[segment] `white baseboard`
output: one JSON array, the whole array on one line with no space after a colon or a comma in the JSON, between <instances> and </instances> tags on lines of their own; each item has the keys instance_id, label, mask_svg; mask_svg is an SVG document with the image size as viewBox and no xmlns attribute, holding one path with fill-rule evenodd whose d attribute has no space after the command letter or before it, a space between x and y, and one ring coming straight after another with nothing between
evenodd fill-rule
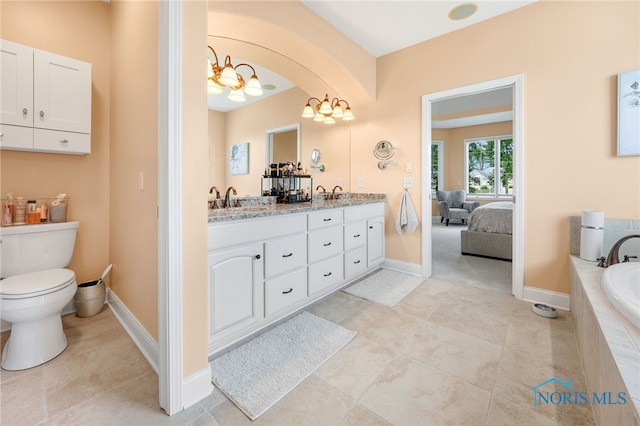
<instances>
[{"instance_id":1,"label":"white baseboard","mask_svg":"<svg viewBox=\"0 0 640 426\"><path fill-rule=\"evenodd\" d=\"M526 286L524 288L523 300L534 303L541 303L560 309L568 311L570 310L570 296L569 294L557 292L549 290Z\"/></svg>"},{"instance_id":2,"label":"white baseboard","mask_svg":"<svg viewBox=\"0 0 640 426\"><path fill-rule=\"evenodd\" d=\"M159 370L159 351L158 344L155 340L140 323L135 317L110 289L107 289L107 302L112 311L122 326L129 335L143 355L157 374Z\"/></svg>"},{"instance_id":3,"label":"white baseboard","mask_svg":"<svg viewBox=\"0 0 640 426\"><path fill-rule=\"evenodd\" d=\"M183 410L193 405L207 397L212 393L213 389L210 366L208 363L207 365L195 373L184 379L183 380L182 396Z\"/></svg>"},{"instance_id":4,"label":"white baseboard","mask_svg":"<svg viewBox=\"0 0 640 426\"><path fill-rule=\"evenodd\" d=\"M420 264L411 263L397 260L391 259L386 258L382 264L383 268L389 269L414 275L422 276L422 269Z\"/></svg>"}]
</instances>

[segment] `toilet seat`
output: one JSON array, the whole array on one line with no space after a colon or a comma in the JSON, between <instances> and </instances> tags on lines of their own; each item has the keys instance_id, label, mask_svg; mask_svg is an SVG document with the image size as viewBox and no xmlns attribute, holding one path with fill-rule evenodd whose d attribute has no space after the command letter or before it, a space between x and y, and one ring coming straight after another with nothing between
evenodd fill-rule
<instances>
[{"instance_id":1,"label":"toilet seat","mask_svg":"<svg viewBox=\"0 0 640 426\"><path fill-rule=\"evenodd\" d=\"M7 300L12 299L23 299L40 296L55 292L68 286L75 283L75 274L72 270L64 268L59 268L18 275L4 279L0 281L0 298Z\"/></svg>"}]
</instances>

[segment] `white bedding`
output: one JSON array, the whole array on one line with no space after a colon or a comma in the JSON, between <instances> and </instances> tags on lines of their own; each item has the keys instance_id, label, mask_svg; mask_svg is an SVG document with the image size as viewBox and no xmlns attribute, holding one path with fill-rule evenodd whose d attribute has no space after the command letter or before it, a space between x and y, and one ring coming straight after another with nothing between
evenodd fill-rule
<instances>
[{"instance_id":1,"label":"white bedding","mask_svg":"<svg viewBox=\"0 0 640 426\"><path fill-rule=\"evenodd\" d=\"M493 202L480 206L473 211L469 220L468 231L506 234L512 235L512 222L513 202Z\"/></svg>"}]
</instances>

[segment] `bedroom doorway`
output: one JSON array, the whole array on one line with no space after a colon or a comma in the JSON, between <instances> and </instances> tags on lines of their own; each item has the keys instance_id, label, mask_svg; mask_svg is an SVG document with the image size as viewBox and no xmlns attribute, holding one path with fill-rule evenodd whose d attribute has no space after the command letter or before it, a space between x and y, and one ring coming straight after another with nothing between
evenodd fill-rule
<instances>
[{"instance_id":1,"label":"bedroom doorway","mask_svg":"<svg viewBox=\"0 0 640 426\"><path fill-rule=\"evenodd\" d=\"M422 187L422 272L424 276L438 276L455 279L465 279L465 275L472 281L481 281L488 286L507 291L519 299L523 298L524 208L524 198L523 167L524 163L522 101L522 74L422 96L423 97L422 120L422 168L425 172ZM460 231L467 226L453 220L448 227L440 223L440 215L433 191L436 187L447 190L464 189L477 194L471 201L479 201L484 204L490 201L513 200L512 262L494 260L488 261L481 257L460 255ZM494 136L495 142L484 143L496 150L500 159L500 142L512 150L509 154L512 158L512 176L509 184L502 185L503 190L495 189L495 194L491 195L494 185L494 175L477 176L489 182L475 182L476 177L467 171L472 157L468 148L473 142L472 129L481 129L474 139L479 140ZM445 151L442 140L455 134L447 129L465 129L455 133L457 142L453 148L450 144ZM432 141L434 161L446 160L437 167L445 172L433 174L427 171L432 171ZM457 160L452 161L448 156L455 155ZM511 127L505 127L507 121L511 121ZM510 110L504 106L511 101ZM498 164L497 173L502 169ZM452 256L446 256L449 250Z\"/></svg>"}]
</instances>

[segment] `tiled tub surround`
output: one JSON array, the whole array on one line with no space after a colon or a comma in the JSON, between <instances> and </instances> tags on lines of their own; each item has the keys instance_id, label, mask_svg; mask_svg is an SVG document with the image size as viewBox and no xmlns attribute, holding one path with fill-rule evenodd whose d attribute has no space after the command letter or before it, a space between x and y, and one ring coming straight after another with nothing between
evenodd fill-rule
<instances>
[{"instance_id":1,"label":"tiled tub surround","mask_svg":"<svg viewBox=\"0 0 640 426\"><path fill-rule=\"evenodd\" d=\"M613 245L621 238L627 235L634 234L640 234L640 220L605 218L604 231L603 256L606 256ZM570 234L570 254L577 256L580 254L580 240L581 216L573 216L569 218ZM623 244L620 251L620 258L622 261L623 255L634 255L640 257L640 239L630 239Z\"/></svg>"},{"instance_id":2,"label":"tiled tub surround","mask_svg":"<svg viewBox=\"0 0 640 426\"><path fill-rule=\"evenodd\" d=\"M329 208L354 206L379 202L383 202L387 199L385 194L362 193L336 193L339 199L329 200L325 200L323 196L314 196L314 201L291 204L258 203L244 207L238 207L214 209L209 209L208 223L262 217L293 213L307 212ZM269 199L274 197L264 197Z\"/></svg>"},{"instance_id":3,"label":"tiled tub surround","mask_svg":"<svg viewBox=\"0 0 640 426\"><path fill-rule=\"evenodd\" d=\"M640 330L635 327L612 306L601 289L600 284L604 269L597 267L594 263L571 255L571 304L578 343L588 387L590 392L611 392L615 395L619 392L627 392L628 402L622 405L611 405L593 404L596 423L603 425L623 425L640 424Z\"/></svg>"}]
</instances>

